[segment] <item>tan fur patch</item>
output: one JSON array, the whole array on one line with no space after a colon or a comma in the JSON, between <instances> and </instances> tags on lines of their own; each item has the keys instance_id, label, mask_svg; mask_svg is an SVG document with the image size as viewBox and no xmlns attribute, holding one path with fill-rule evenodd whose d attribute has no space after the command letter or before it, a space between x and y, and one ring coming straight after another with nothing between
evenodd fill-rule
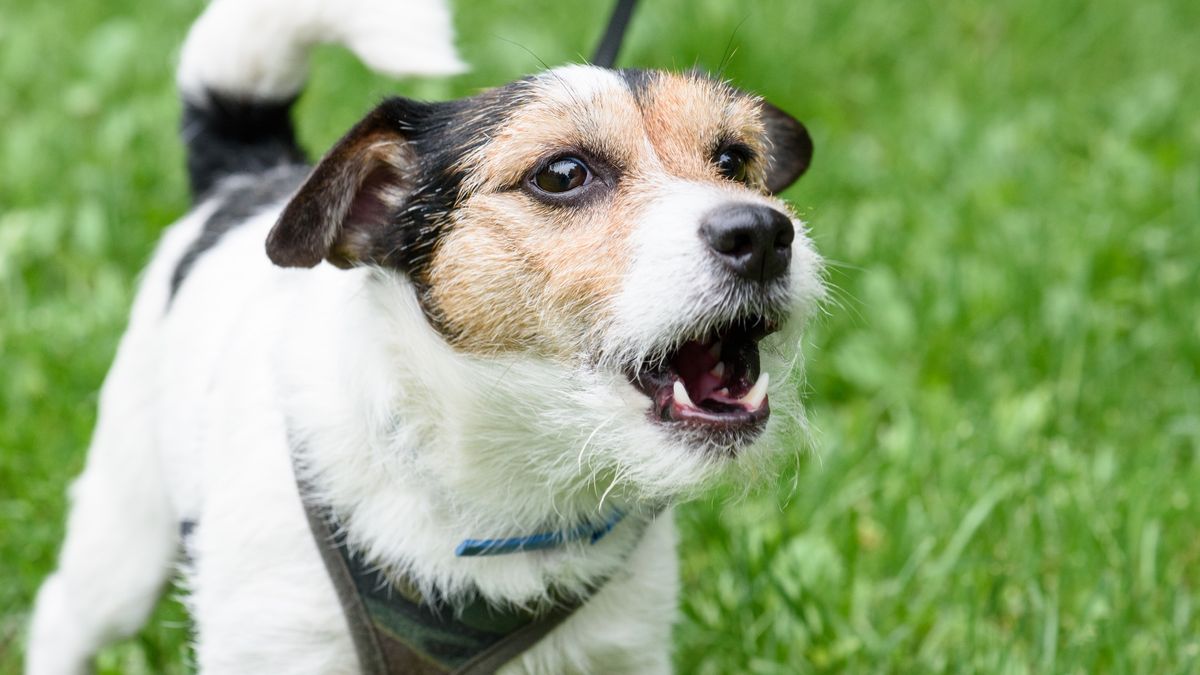
<instances>
[{"instance_id":1,"label":"tan fur patch","mask_svg":"<svg viewBox=\"0 0 1200 675\"><path fill-rule=\"evenodd\" d=\"M756 99L736 92L725 84L697 75L664 75L654 79L646 94L649 103L644 110L644 128L667 172L676 176L698 180L718 180L711 155L718 142L737 142L746 145L760 158L765 156L763 135L764 129L759 117ZM750 168L756 180L761 180L762 161L753 163Z\"/></svg>"},{"instance_id":2,"label":"tan fur patch","mask_svg":"<svg viewBox=\"0 0 1200 675\"><path fill-rule=\"evenodd\" d=\"M663 74L637 99L617 74L587 67L548 72L533 84L529 98L487 144L465 158L457 168L466 174L466 197L456 210L453 223L438 245L428 273L428 307L458 349L483 354L525 349L551 357L568 358L587 352L593 331L611 312L611 301L633 259L631 239L642 212L671 181L713 182L725 190L744 190L759 196L759 190L732 185L716 173L712 155L720 142L741 142L763 156L763 127L758 118L757 100L700 76ZM538 164L556 155L591 154L611 166L616 182L580 206L548 205L528 193L521 185ZM751 165L755 181L761 182L761 166Z\"/></svg>"},{"instance_id":3,"label":"tan fur patch","mask_svg":"<svg viewBox=\"0 0 1200 675\"><path fill-rule=\"evenodd\" d=\"M582 342L598 315L606 314L609 295L619 285L630 259L627 241L630 224L636 216L636 204L624 199L582 208L569 215L557 213L522 194L511 192L478 195L465 204L449 233L440 244L430 271L429 287L440 323L450 331L452 341L461 349L481 353L526 349L548 356L569 356L583 347Z\"/></svg>"}]
</instances>

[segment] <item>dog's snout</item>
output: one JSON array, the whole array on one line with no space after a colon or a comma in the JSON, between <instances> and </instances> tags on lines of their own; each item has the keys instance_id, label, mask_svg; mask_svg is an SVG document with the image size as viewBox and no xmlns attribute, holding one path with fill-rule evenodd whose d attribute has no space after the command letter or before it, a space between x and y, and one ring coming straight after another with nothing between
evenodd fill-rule
<instances>
[{"instance_id":1,"label":"dog's snout","mask_svg":"<svg viewBox=\"0 0 1200 675\"><path fill-rule=\"evenodd\" d=\"M791 245L796 235L790 219L786 214L769 207L755 204L736 203L721 206L709 212L703 217L700 228L701 235L725 266L742 278L765 283L781 276L787 271L791 256Z\"/></svg>"}]
</instances>

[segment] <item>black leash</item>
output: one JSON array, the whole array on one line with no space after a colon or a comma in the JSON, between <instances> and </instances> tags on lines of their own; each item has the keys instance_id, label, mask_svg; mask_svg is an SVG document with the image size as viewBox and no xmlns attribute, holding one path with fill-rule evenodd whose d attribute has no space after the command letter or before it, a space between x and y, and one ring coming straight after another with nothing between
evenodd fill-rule
<instances>
[{"instance_id":1,"label":"black leash","mask_svg":"<svg viewBox=\"0 0 1200 675\"><path fill-rule=\"evenodd\" d=\"M627 27L637 0L617 0L604 34L592 58L592 64L606 68L612 68L615 63L624 39Z\"/></svg>"}]
</instances>

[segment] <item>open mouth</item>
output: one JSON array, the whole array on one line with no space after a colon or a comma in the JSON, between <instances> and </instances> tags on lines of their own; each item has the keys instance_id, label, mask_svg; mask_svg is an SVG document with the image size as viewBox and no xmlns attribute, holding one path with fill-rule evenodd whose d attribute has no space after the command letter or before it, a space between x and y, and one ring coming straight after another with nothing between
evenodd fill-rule
<instances>
[{"instance_id":1,"label":"open mouth","mask_svg":"<svg viewBox=\"0 0 1200 675\"><path fill-rule=\"evenodd\" d=\"M767 393L769 375L760 368L759 341L776 329L775 324L762 317L753 317L724 326L700 338L686 342L676 351L646 362L630 376L631 382L652 400L650 415L657 421L681 424L710 431L739 434L758 432L770 415Z\"/></svg>"}]
</instances>

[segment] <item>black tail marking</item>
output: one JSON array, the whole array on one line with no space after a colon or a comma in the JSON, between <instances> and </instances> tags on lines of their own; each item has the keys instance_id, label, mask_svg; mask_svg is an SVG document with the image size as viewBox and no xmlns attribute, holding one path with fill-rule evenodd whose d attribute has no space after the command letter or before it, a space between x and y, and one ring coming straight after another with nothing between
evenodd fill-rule
<instances>
[{"instance_id":1,"label":"black tail marking","mask_svg":"<svg viewBox=\"0 0 1200 675\"><path fill-rule=\"evenodd\" d=\"M197 201L208 195L216 184L225 177L238 174L260 173L279 166L306 163L307 159L296 141L289 112L297 97L284 100L239 99L208 91L202 104L185 98L182 122L182 134L187 153L187 166L193 199Z\"/></svg>"},{"instance_id":2,"label":"black tail marking","mask_svg":"<svg viewBox=\"0 0 1200 675\"><path fill-rule=\"evenodd\" d=\"M219 243L226 234L259 213L268 205L279 202L294 193L307 176L308 168L299 164L292 164L265 171L248 182L233 180L223 185L215 198L221 202L206 221L197 237L189 246L176 264L172 277L168 299L168 309L197 261Z\"/></svg>"}]
</instances>

